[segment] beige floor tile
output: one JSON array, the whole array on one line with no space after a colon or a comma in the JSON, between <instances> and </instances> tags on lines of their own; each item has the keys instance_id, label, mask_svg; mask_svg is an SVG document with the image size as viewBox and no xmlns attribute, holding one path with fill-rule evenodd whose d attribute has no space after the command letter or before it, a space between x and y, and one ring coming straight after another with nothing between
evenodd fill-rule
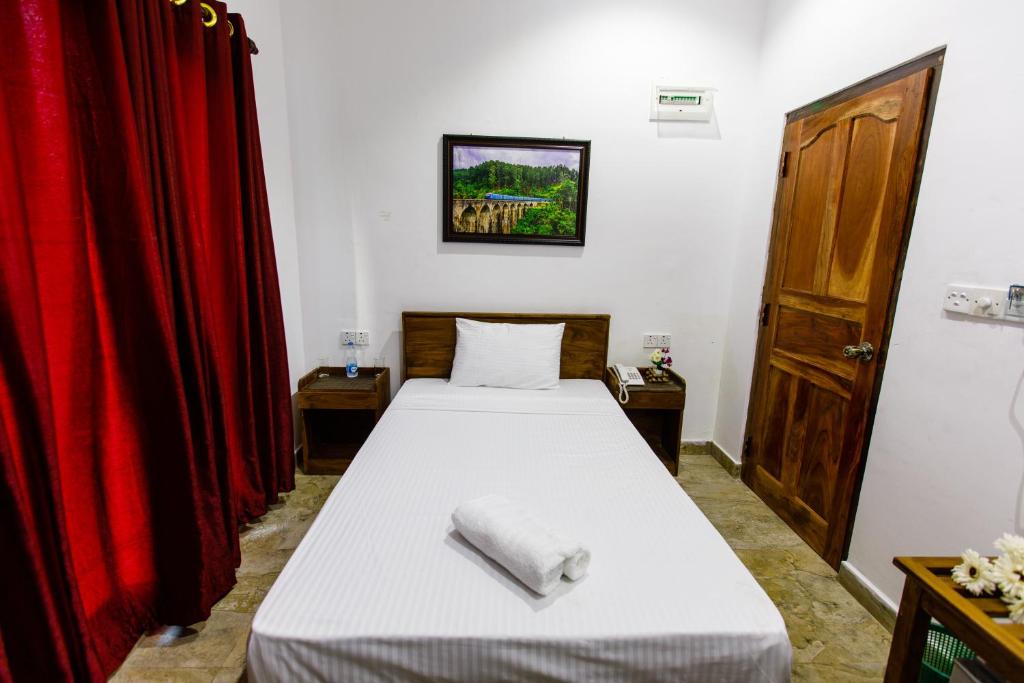
<instances>
[{"instance_id":1,"label":"beige floor tile","mask_svg":"<svg viewBox=\"0 0 1024 683\"><path fill-rule=\"evenodd\" d=\"M217 611L227 611L245 613L254 613L266 595L278 575L278 571L264 574L239 574L234 588L212 608Z\"/></svg>"},{"instance_id":2,"label":"beige floor tile","mask_svg":"<svg viewBox=\"0 0 1024 683\"><path fill-rule=\"evenodd\" d=\"M213 683L247 683L246 671L244 666L240 668L230 669L223 669L217 672L213 680Z\"/></svg>"},{"instance_id":3,"label":"beige floor tile","mask_svg":"<svg viewBox=\"0 0 1024 683\"><path fill-rule=\"evenodd\" d=\"M759 502L740 500L730 500L719 498L710 499L693 495L693 499L716 528L734 549L754 549L803 548L807 545L778 518L765 516L765 506Z\"/></svg>"},{"instance_id":4,"label":"beige floor tile","mask_svg":"<svg viewBox=\"0 0 1024 683\"><path fill-rule=\"evenodd\" d=\"M148 669L140 668L122 668L110 679L112 683L246 683L246 675L244 667L209 669L211 668L175 668L171 669L161 668Z\"/></svg>"},{"instance_id":5,"label":"beige floor tile","mask_svg":"<svg viewBox=\"0 0 1024 683\"><path fill-rule=\"evenodd\" d=\"M195 668L138 668L121 666L123 667L110 679L111 683L213 683L221 669Z\"/></svg>"},{"instance_id":6,"label":"beige floor tile","mask_svg":"<svg viewBox=\"0 0 1024 683\"><path fill-rule=\"evenodd\" d=\"M198 668L223 668L244 665L244 649L241 661L238 660L238 648L246 643L253 614L214 610L208 620L187 627L182 636L165 642L163 634L155 634L144 637L136 645L121 669Z\"/></svg>"}]
</instances>

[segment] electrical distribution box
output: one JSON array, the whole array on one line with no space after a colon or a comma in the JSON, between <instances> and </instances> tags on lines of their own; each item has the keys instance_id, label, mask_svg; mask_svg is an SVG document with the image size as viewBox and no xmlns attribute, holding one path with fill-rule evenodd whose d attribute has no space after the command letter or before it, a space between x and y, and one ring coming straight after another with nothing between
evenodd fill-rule
<instances>
[{"instance_id":1,"label":"electrical distribution box","mask_svg":"<svg viewBox=\"0 0 1024 683\"><path fill-rule=\"evenodd\" d=\"M652 88L650 121L688 121L707 122L711 120L713 114L714 96L714 89L683 86L669 86L654 84Z\"/></svg>"}]
</instances>

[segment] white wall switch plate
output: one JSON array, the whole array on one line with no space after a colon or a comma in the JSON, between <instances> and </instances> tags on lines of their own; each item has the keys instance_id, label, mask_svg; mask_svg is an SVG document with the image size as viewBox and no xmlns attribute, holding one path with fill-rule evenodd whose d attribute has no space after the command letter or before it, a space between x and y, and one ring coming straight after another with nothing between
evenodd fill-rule
<instances>
[{"instance_id":1,"label":"white wall switch plate","mask_svg":"<svg viewBox=\"0 0 1024 683\"><path fill-rule=\"evenodd\" d=\"M360 330L356 332L356 338L355 345L365 346L370 344L369 338L370 339L369 331L364 330Z\"/></svg>"},{"instance_id":2,"label":"white wall switch plate","mask_svg":"<svg viewBox=\"0 0 1024 683\"><path fill-rule=\"evenodd\" d=\"M356 332L353 330L343 330L341 334L341 346L344 347L350 343L355 344L357 343L356 338Z\"/></svg>"},{"instance_id":3,"label":"white wall switch plate","mask_svg":"<svg viewBox=\"0 0 1024 683\"><path fill-rule=\"evenodd\" d=\"M645 333L643 336L643 348L660 348L669 347L671 344L671 334L661 333Z\"/></svg>"},{"instance_id":4,"label":"white wall switch plate","mask_svg":"<svg viewBox=\"0 0 1024 683\"><path fill-rule=\"evenodd\" d=\"M943 304L943 310L970 316L991 319L1001 319L1005 316L1008 302L1006 289L968 285L959 285L953 284L947 286Z\"/></svg>"}]
</instances>

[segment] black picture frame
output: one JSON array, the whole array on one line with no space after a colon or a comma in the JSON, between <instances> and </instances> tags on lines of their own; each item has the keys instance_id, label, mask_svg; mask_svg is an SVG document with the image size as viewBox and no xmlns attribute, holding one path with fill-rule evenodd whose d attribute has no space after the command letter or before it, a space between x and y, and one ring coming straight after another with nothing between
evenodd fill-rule
<instances>
[{"instance_id":1,"label":"black picture frame","mask_svg":"<svg viewBox=\"0 0 1024 683\"><path fill-rule=\"evenodd\" d=\"M558 139L444 134L442 142L443 212L442 238L446 242L544 244L584 246L591 141ZM506 175L505 184L479 197L453 196L453 191L461 195L480 195L487 187L487 181L469 177L483 174L481 166L488 162L497 162L490 167ZM533 187L535 191L528 194L509 194L497 191L508 188L510 181L513 187ZM519 180L520 175L534 176L527 167L535 168L540 179ZM569 214L575 214L575 230L568 232ZM476 173L465 173L457 182L454 175L458 169ZM575 154L579 162L574 168L569 166ZM539 183L548 183L542 190L536 190ZM470 167L465 165L481 159L477 165ZM576 193L571 192L571 181L576 185ZM513 164L498 157L517 160ZM528 215L530 209L541 209ZM509 181L510 173L517 179Z\"/></svg>"}]
</instances>

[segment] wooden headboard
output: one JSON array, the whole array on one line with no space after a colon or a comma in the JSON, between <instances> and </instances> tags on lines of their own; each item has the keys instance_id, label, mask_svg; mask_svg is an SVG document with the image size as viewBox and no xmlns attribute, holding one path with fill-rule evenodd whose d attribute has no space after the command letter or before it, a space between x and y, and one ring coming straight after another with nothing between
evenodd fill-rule
<instances>
[{"instance_id":1,"label":"wooden headboard","mask_svg":"<svg viewBox=\"0 0 1024 683\"><path fill-rule=\"evenodd\" d=\"M403 356L402 380L413 378L446 378L450 376L456 344L455 318L466 318L479 321L524 324L549 324L566 323L562 341L560 377L564 379L603 379L607 361L610 318L609 314L533 314L499 313L425 312L402 312L402 334Z\"/></svg>"}]
</instances>

